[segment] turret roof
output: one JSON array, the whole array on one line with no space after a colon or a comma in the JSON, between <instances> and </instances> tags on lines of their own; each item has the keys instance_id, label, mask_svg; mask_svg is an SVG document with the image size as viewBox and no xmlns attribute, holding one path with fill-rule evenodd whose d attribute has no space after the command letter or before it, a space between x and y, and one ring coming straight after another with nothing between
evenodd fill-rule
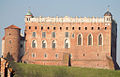
<instances>
[{"instance_id":1,"label":"turret roof","mask_svg":"<svg viewBox=\"0 0 120 77\"><path fill-rule=\"evenodd\" d=\"M4 40L5 40L5 36L1 39Z\"/></svg>"},{"instance_id":2,"label":"turret roof","mask_svg":"<svg viewBox=\"0 0 120 77\"><path fill-rule=\"evenodd\" d=\"M13 28L14 29L22 29L14 25L11 25L6 28L5 29Z\"/></svg>"},{"instance_id":3,"label":"turret roof","mask_svg":"<svg viewBox=\"0 0 120 77\"><path fill-rule=\"evenodd\" d=\"M33 15L29 9L26 15L28 15L33 16Z\"/></svg>"}]
</instances>

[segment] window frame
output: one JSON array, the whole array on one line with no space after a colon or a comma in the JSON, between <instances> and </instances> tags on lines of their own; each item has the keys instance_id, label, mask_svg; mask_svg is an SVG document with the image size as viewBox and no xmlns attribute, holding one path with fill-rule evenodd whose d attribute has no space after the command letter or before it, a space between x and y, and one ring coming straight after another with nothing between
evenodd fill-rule
<instances>
[{"instance_id":1,"label":"window frame","mask_svg":"<svg viewBox=\"0 0 120 77\"><path fill-rule=\"evenodd\" d=\"M87 45L89 46L93 46L93 36L90 32L90 34L88 34L87 39ZM91 44L89 44L89 35L91 35Z\"/></svg>"},{"instance_id":2,"label":"window frame","mask_svg":"<svg viewBox=\"0 0 120 77\"><path fill-rule=\"evenodd\" d=\"M98 36L98 41L97 39L98 43L98 46L104 46L103 45L103 34L101 32ZM100 34L102 38L102 42L101 45L99 43L99 38Z\"/></svg>"},{"instance_id":3,"label":"window frame","mask_svg":"<svg viewBox=\"0 0 120 77\"><path fill-rule=\"evenodd\" d=\"M78 34L77 39L77 45L80 46L84 45L83 44L83 35L82 34ZM81 44L79 45L78 40L79 42L79 37L78 39L79 35L81 36Z\"/></svg>"},{"instance_id":4,"label":"window frame","mask_svg":"<svg viewBox=\"0 0 120 77\"><path fill-rule=\"evenodd\" d=\"M32 40L32 42L31 47L34 48L37 48L37 41L36 40ZM33 43L34 43L34 47L33 47Z\"/></svg>"}]
</instances>

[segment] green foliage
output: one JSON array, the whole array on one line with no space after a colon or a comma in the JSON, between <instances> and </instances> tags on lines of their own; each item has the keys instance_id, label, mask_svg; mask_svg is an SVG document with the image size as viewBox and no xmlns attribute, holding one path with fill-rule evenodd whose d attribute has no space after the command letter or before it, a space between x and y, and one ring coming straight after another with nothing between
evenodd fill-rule
<instances>
[{"instance_id":1,"label":"green foliage","mask_svg":"<svg viewBox=\"0 0 120 77\"><path fill-rule=\"evenodd\" d=\"M103 69L97 69L87 68L73 67L57 66L47 66L32 64L27 64L17 63L15 66L17 66L17 68L15 67L15 72L16 70L15 75L15 77L120 77L120 71L111 70Z\"/></svg>"}]
</instances>

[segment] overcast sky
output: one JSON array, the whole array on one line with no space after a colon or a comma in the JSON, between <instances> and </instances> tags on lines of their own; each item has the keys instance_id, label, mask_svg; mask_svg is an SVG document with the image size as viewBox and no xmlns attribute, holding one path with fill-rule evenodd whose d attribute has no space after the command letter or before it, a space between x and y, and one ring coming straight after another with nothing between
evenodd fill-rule
<instances>
[{"instance_id":1,"label":"overcast sky","mask_svg":"<svg viewBox=\"0 0 120 77\"><path fill-rule=\"evenodd\" d=\"M104 14L107 10L107 6L110 5L110 12L112 13L113 17L116 21L118 25L116 26L118 27L117 32L118 30L117 51L118 54L117 59L120 66L120 36L119 32L120 34L120 0L0 0L0 54L2 45L1 47L2 40L1 42L3 35L4 37L4 28L12 24L13 24L22 28L22 32L23 32L25 24L24 19L24 17L28 10L30 7L30 9L34 16L69 16L76 17L74 16L87 17L93 17L91 16L99 17L103 17Z\"/></svg>"}]
</instances>

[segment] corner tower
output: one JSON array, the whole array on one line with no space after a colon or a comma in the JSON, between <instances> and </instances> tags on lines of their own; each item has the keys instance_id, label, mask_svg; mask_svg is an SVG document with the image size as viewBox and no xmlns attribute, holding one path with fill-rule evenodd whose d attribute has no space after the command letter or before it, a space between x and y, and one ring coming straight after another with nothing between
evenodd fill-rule
<instances>
[{"instance_id":1,"label":"corner tower","mask_svg":"<svg viewBox=\"0 0 120 77\"><path fill-rule=\"evenodd\" d=\"M20 37L21 39L20 34L20 30L22 29L14 25L11 25L6 28L5 29L5 44L3 45L5 45L4 49L5 47L3 54L3 58L7 58L6 57L10 59L11 60L13 60L17 62L19 61L19 57L20 47Z\"/></svg>"},{"instance_id":2,"label":"corner tower","mask_svg":"<svg viewBox=\"0 0 120 77\"><path fill-rule=\"evenodd\" d=\"M28 10L27 14L25 16L25 22L29 22L31 17L32 19L34 17L30 10Z\"/></svg>"},{"instance_id":3,"label":"corner tower","mask_svg":"<svg viewBox=\"0 0 120 77\"><path fill-rule=\"evenodd\" d=\"M109 10L108 8L107 11L104 15L104 19L106 23L111 23L112 21L112 15L110 11Z\"/></svg>"}]
</instances>

